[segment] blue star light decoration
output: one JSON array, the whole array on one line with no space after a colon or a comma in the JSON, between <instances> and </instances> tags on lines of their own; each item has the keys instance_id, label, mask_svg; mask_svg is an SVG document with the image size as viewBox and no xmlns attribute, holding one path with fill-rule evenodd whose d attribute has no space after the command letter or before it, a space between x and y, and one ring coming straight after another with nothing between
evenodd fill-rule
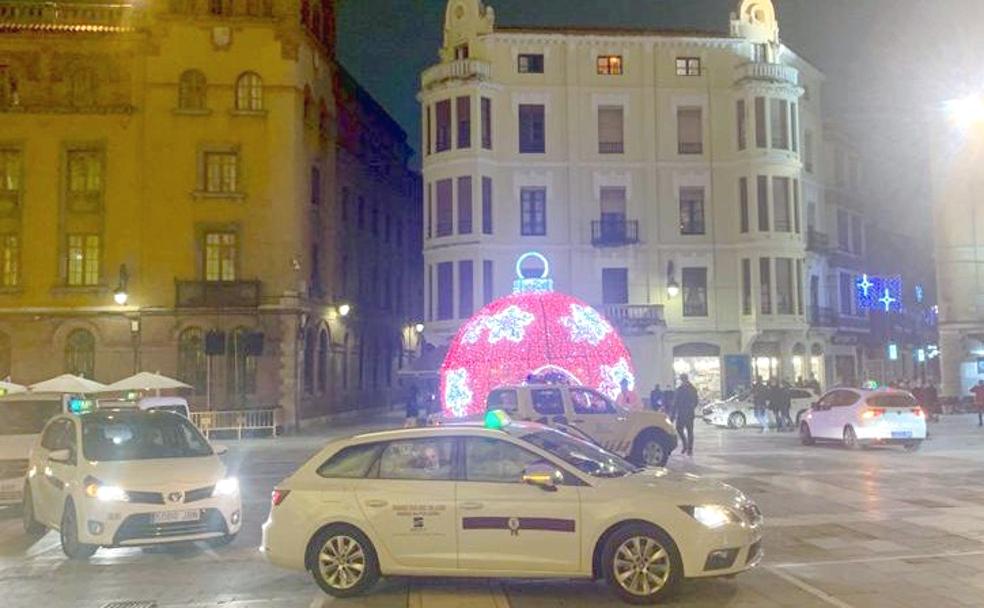
<instances>
[{"instance_id":1,"label":"blue star light decoration","mask_svg":"<svg viewBox=\"0 0 984 608\"><path fill-rule=\"evenodd\" d=\"M855 284L856 307L859 313L871 310L886 312L901 312L903 303L903 284L901 276L889 277L882 277L863 274L856 279Z\"/></svg>"},{"instance_id":2,"label":"blue star light decoration","mask_svg":"<svg viewBox=\"0 0 984 608\"><path fill-rule=\"evenodd\" d=\"M587 342L593 346L600 344L614 329L594 308L571 303L570 307L571 315L559 318L559 322L570 331L571 341L575 343Z\"/></svg>"},{"instance_id":3,"label":"blue star light decoration","mask_svg":"<svg viewBox=\"0 0 984 608\"><path fill-rule=\"evenodd\" d=\"M454 414L457 418L466 414L473 399L473 393L468 387L468 371L462 368L449 371L445 379L444 399L447 406Z\"/></svg>"},{"instance_id":4,"label":"blue star light decoration","mask_svg":"<svg viewBox=\"0 0 984 608\"><path fill-rule=\"evenodd\" d=\"M631 371L628 363L625 358L620 358L618 362L613 366L601 365L601 373L603 380L599 390L611 399L616 399L621 391L621 383L623 379L628 379L628 389L634 390L635 384L635 378Z\"/></svg>"}]
</instances>

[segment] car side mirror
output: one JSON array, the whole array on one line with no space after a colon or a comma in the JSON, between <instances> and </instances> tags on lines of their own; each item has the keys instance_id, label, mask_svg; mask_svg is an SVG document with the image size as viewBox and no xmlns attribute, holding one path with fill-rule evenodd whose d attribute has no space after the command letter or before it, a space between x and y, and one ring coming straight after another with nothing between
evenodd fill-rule
<instances>
[{"instance_id":1,"label":"car side mirror","mask_svg":"<svg viewBox=\"0 0 984 608\"><path fill-rule=\"evenodd\" d=\"M67 449L62 449L54 450L49 453L49 460L53 462L60 463L70 463L71 459L71 450L66 448Z\"/></svg>"},{"instance_id":2,"label":"car side mirror","mask_svg":"<svg viewBox=\"0 0 984 608\"><path fill-rule=\"evenodd\" d=\"M562 482L563 476L561 472L551 465L547 464L533 464L526 467L523 472L522 479L524 483L538 487L545 491L556 491L558 485Z\"/></svg>"},{"instance_id":3,"label":"car side mirror","mask_svg":"<svg viewBox=\"0 0 984 608\"><path fill-rule=\"evenodd\" d=\"M228 451L228 446L221 444L213 444L213 450L214 454L218 456L225 455Z\"/></svg>"}]
</instances>

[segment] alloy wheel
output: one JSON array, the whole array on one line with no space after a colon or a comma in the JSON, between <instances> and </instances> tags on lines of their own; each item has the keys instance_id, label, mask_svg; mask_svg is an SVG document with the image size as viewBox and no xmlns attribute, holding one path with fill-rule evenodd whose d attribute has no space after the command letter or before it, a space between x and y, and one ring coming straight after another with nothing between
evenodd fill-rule
<instances>
[{"instance_id":1,"label":"alloy wheel","mask_svg":"<svg viewBox=\"0 0 984 608\"><path fill-rule=\"evenodd\" d=\"M663 466L666 458L665 451L661 443L654 439L646 442L643 447L642 454L643 460L647 466L654 466L659 467Z\"/></svg>"},{"instance_id":2,"label":"alloy wheel","mask_svg":"<svg viewBox=\"0 0 984 608\"><path fill-rule=\"evenodd\" d=\"M342 535L327 538L318 555L318 566L319 572L324 581L331 587L341 590L351 589L361 580L366 568L366 557L365 552L361 545L353 537Z\"/></svg>"},{"instance_id":3,"label":"alloy wheel","mask_svg":"<svg viewBox=\"0 0 984 608\"><path fill-rule=\"evenodd\" d=\"M636 536L625 540L614 553L613 572L616 582L627 592L635 596L644 597L649 596L659 591L667 584L671 570L670 556L665 548L652 537Z\"/></svg>"}]
</instances>

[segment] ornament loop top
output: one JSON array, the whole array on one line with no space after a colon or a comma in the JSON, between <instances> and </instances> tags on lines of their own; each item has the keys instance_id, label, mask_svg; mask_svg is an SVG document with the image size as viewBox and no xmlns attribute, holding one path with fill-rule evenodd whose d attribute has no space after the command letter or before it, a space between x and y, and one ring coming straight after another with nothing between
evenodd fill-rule
<instances>
[{"instance_id":1,"label":"ornament loop top","mask_svg":"<svg viewBox=\"0 0 984 608\"><path fill-rule=\"evenodd\" d=\"M538 252L531 251L521 255L518 259L515 267L517 278L514 282L513 293L544 293L553 291L553 281L549 278L549 263L545 256ZM521 267L528 258L538 258L543 264L543 269L540 277L526 278Z\"/></svg>"}]
</instances>

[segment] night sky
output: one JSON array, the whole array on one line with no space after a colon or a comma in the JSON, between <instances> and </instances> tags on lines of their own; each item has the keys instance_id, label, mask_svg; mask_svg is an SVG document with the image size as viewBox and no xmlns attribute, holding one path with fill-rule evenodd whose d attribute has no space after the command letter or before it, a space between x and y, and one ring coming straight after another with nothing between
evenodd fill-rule
<instances>
[{"instance_id":1,"label":"night sky","mask_svg":"<svg viewBox=\"0 0 984 608\"><path fill-rule=\"evenodd\" d=\"M928 186L926 182L925 117L944 101L970 91L984 89L984 0L777 0L783 42L826 72L825 114L853 137L865 157L864 174L873 199L885 212L901 207L913 210L906 232L928 226ZM445 0L342 0L339 18L340 60L404 127L414 148L419 147L419 110L415 99L421 70L434 63L441 42ZM610 25L727 30L730 12L737 8L739 0L490 0L499 25Z\"/></svg>"}]
</instances>

